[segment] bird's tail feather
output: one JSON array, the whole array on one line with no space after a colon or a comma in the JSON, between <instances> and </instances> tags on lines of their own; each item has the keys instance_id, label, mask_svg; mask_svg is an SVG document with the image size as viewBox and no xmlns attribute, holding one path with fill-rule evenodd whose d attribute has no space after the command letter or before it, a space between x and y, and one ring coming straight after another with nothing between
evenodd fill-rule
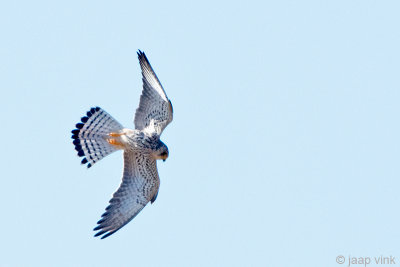
<instances>
[{"instance_id":1,"label":"bird's tail feather","mask_svg":"<svg viewBox=\"0 0 400 267\"><path fill-rule=\"evenodd\" d=\"M94 107L89 110L85 116L81 118L81 122L76 124L76 129L72 130L72 139L74 139L73 143L77 152L79 157L84 157L81 162L83 164L87 163L87 167L89 168L95 163L106 156L119 149L115 146L114 146L107 142L108 133L116 132L122 130L124 127L105 111L98 107Z\"/></svg>"}]
</instances>

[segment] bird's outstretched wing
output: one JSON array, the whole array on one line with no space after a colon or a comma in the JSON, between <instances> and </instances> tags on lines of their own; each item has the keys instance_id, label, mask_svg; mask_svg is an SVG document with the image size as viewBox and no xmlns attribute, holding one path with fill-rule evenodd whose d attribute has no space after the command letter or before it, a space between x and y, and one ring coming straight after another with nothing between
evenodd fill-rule
<instances>
[{"instance_id":1,"label":"bird's outstretched wing","mask_svg":"<svg viewBox=\"0 0 400 267\"><path fill-rule=\"evenodd\" d=\"M98 231L95 236L99 236L103 239L113 234L129 222L146 206L149 201L154 201L157 195L160 183L156 165L156 160L152 159L145 155L132 152L124 151L124 169L122 183L109 202L110 203L98 224L100 224L93 231Z\"/></svg>"},{"instance_id":2,"label":"bird's outstretched wing","mask_svg":"<svg viewBox=\"0 0 400 267\"><path fill-rule=\"evenodd\" d=\"M139 106L136 111L134 121L136 129L143 130L148 127L151 129L154 127L153 131L155 131L159 136L165 128L173 119L173 110L171 102L168 98L162 86L150 64L145 54L139 50L138 55L139 60L142 72L143 88Z\"/></svg>"}]
</instances>

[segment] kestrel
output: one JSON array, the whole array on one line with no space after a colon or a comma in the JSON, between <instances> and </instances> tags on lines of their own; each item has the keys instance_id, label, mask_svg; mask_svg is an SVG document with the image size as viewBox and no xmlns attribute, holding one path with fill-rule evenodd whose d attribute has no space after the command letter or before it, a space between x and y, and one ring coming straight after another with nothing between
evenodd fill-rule
<instances>
[{"instance_id":1,"label":"kestrel","mask_svg":"<svg viewBox=\"0 0 400 267\"><path fill-rule=\"evenodd\" d=\"M72 139L79 157L83 157L81 163L89 167L114 151L123 150L124 165L122 182L110 201L101 219L97 222L98 226L93 231L98 231L94 236L99 236L103 239L113 234L133 219L149 202L153 203L156 199L160 183L157 167L156 160L161 159L165 161L168 157L169 153L167 146L160 140L160 136L165 128L173 119L173 110L172 105L145 54L139 50L138 57L142 73L143 88L139 106L136 111L134 119L135 130L125 128L105 111L99 107L91 108L76 126L77 129L72 130Z\"/></svg>"}]
</instances>

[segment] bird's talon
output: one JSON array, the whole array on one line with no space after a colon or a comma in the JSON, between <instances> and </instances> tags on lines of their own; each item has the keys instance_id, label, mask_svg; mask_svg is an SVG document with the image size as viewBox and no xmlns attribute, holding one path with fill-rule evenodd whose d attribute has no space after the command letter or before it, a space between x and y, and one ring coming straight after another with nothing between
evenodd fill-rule
<instances>
[{"instance_id":1,"label":"bird's talon","mask_svg":"<svg viewBox=\"0 0 400 267\"><path fill-rule=\"evenodd\" d=\"M122 143L117 141L118 140L112 139L107 139L107 142L112 145L115 146L123 146L123 144Z\"/></svg>"},{"instance_id":2,"label":"bird's talon","mask_svg":"<svg viewBox=\"0 0 400 267\"><path fill-rule=\"evenodd\" d=\"M118 133L112 132L108 134L109 136L114 137L119 137L125 134L123 133Z\"/></svg>"}]
</instances>

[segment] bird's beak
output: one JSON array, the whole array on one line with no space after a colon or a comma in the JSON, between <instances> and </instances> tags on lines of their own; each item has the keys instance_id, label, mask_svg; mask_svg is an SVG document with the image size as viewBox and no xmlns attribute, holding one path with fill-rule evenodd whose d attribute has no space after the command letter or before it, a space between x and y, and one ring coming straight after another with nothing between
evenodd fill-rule
<instances>
[{"instance_id":1,"label":"bird's beak","mask_svg":"<svg viewBox=\"0 0 400 267\"><path fill-rule=\"evenodd\" d=\"M165 160L167 159L163 159L163 162L167 161Z\"/></svg>"}]
</instances>

